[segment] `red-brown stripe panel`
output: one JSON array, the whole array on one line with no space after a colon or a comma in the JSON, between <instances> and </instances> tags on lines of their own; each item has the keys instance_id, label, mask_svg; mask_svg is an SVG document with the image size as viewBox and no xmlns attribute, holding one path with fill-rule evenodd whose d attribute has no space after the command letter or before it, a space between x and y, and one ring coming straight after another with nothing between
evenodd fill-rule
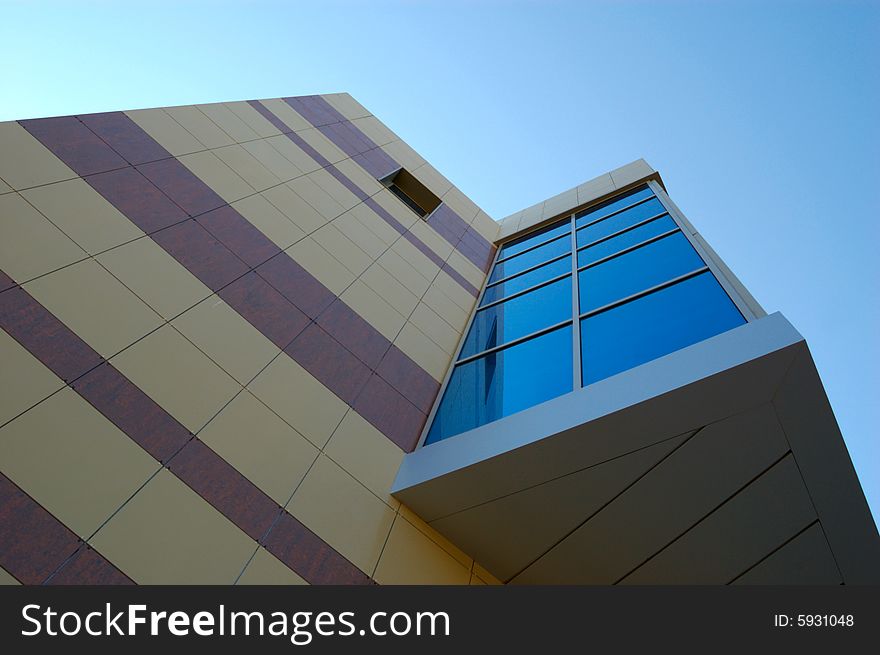
<instances>
[{"instance_id":1,"label":"red-brown stripe panel","mask_svg":"<svg viewBox=\"0 0 880 655\"><path fill-rule=\"evenodd\" d=\"M396 161L321 96L302 96L283 99L296 111L376 179L381 179L401 167ZM442 203L428 218L428 223L463 255L482 271L487 273L495 247L483 237L446 204Z\"/></svg>"},{"instance_id":2,"label":"red-brown stripe panel","mask_svg":"<svg viewBox=\"0 0 880 655\"><path fill-rule=\"evenodd\" d=\"M0 472L0 565L21 583L31 585L46 583L55 584L132 584L131 580L98 553L83 543L75 534L4 475Z\"/></svg>"},{"instance_id":3,"label":"red-brown stripe panel","mask_svg":"<svg viewBox=\"0 0 880 655\"><path fill-rule=\"evenodd\" d=\"M374 199L367 194L348 177L319 153L301 137L291 130L271 111L258 101L249 101L249 104L264 116L294 143L303 150L386 222L390 226L412 244L430 260L444 271L475 298L478 294L479 290L417 237L406 229L400 222ZM351 151L360 153L351 157L359 163L372 175L378 179L395 170L400 166L340 114L338 118L363 137L372 149L362 153L355 147L348 145L343 150L351 156ZM380 153L384 158L380 168L385 173L377 173L377 169L368 167L362 159L368 153ZM287 101L296 109L298 104L292 102L297 98L291 98ZM486 242L490 252L489 263L491 263L491 246ZM380 158L380 154L370 154L374 158ZM330 127L322 124L319 130ZM473 230L465 224L466 228Z\"/></svg>"},{"instance_id":4,"label":"red-brown stripe panel","mask_svg":"<svg viewBox=\"0 0 880 655\"><path fill-rule=\"evenodd\" d=\"M83 137L84 122L67 136L72 117L19 122L76 171L101 171L83 179L145 232L154 241L287 354L362 415L404 451L413 451L440 384L305 270L170 154L161 157L160 146L130 119L102 114L102 125L113 125L102 133L107 142ZM373 377L383 377L382 383L362 381L354 367L330 366L309 354L309 343L295 344L311 321L316 321L328 336L323 343L343 361L343 348L367 366ZM373 399L402 409L394 416L356 400L366 386L373 390ZM112 147L118 147L133 161L152 159L149 163L104 172L108 162L123 161ZM327 167L330 163L293 132L287 136ZM442 260L424 244L420 245L442 264ZM418 380L416 385L402 385L403 380ZM79 149L81 142L89 145L84 152ZM50 124L57 119L62 127Z\"/></svg>"},{"instance_id":5,"label":"red-brown stripe panel","mask_svg":"<svg viewBox=\"0 0 880 655\"><path fill-rule=\"evenodd\" d=\"M311 550L287 556L286 562L313 561L326 562L325 568L313 563L307 570L292 569L309 582L319 584L370 583L369 578L282 508L226 461L193 435L121 373L98 355L79 337L19 286L0 293L0 326L57 375L66 374L71 387L117 427L254 540L263 543L272 533L273 523L284 524L288 532L298 532L298 543ZM77 550L77 537L8 481L0 487L0 564L22 582L39 583ZM98 579L111 573L101 567L94 552L80 554L58 573L58 582L73 582L89 574Z\"/></svg>"}]
</instances>

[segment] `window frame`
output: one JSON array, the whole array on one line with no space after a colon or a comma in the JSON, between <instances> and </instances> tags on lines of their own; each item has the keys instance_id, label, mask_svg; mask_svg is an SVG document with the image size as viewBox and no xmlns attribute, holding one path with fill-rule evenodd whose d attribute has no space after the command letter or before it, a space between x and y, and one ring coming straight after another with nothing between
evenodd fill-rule
<instances>
[{"instance_id":1,"label":"window frame","mask_svg":"<svg viewBox=\"0 0 880 655\"><path fill-rule=\"evenodd\" d=\"M639 181L544 221L495 243L496 252L475 301L437 395L422 429L416 448L423 447L455 368L492 352L503 350L540 336L568 324L572 325L573 391L583 388L580 326L583 319L608 310L708 271L713 275L748 324L760 318L740 294L713 257L706 251L695 237L696 232L656 179ZM680 231L703 261L704 266L593 310L580 313L578 280L580 271ZM478 352L466 357L460 357L478 311L517 295L521 295L571 274L572 314L570 318L498 346ZM637 189L646 185L665 209L663 213L646 218L631 226L579 247L577 245L577 232L591 224L599 222L650 200L650 198L639 200L579 227L576 224L576 215ZM556 256L521 272L488 284L489 279L497 263L527 252L544 244L564 237L564 235L549 238L514 255L498 258L505 243L520 239L560 222L567 217L570 223L571 249L569 253ZM675 228L582 267L578 267L578 251L616 236L667 214L675 224ZM480 305L487 288L566 256L571 256L571 272L560 274L552 279L483 306Z\"/></svg>"}]
</instances>

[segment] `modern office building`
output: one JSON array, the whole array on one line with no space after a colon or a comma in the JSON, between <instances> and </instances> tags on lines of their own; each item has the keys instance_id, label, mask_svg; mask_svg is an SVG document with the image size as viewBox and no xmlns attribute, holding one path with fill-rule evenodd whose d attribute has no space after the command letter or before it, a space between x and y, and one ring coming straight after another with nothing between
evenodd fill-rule
<instances>
[{"instance_id":1,"label":"modern office building","mask_svg":"<svg viewBox=\"0 0 880 655\"><path fill-rule=\"evenodd\" d=\"M11 584L132 583L303 584L432 583L719 584L880 583L877 532L805 341L780 313L766 314L673 203L658 172L641 159L496 222L347 93L0 122L0 580Z\"/></svg>"}]
</instances>

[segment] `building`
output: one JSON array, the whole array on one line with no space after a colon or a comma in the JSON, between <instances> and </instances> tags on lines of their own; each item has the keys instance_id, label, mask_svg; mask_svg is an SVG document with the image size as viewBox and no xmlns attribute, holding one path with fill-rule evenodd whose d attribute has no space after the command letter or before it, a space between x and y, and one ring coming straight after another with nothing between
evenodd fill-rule
<instances>
[{"instance_id":1,"label":"building","mask_svg":"<svg viewBox=\"0 0 880 655\"><path fill-rule=\"evenodd\" d=\"M671 201L658 173L640 159L496 223L349 95L338 94L0 122L0 380L0 578L7 583L344 583L877 583L878 534L806 345L784 316L765 313Z\"/></svg>"}]
</instances>

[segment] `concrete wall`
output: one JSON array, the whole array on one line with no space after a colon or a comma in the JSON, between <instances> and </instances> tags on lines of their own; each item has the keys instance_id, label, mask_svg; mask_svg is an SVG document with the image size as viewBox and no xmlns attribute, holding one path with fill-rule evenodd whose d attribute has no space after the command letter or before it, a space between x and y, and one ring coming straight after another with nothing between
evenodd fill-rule
<instances>
[{"instance_id":1,"label":"concrete wall","mask_svg":"<svg viewBox=\"0 0 880 655\"><path fill-rule=\"evenodd\" d=\"M402 457L415 446L490 263L499 226L350 96L339 94L41 119L0 124L0 389L0 581L12 583L493 583L491 575L387 494ZM375 180L402 165L444 201L424 222Z\"/></svg>"}]
</instances>

